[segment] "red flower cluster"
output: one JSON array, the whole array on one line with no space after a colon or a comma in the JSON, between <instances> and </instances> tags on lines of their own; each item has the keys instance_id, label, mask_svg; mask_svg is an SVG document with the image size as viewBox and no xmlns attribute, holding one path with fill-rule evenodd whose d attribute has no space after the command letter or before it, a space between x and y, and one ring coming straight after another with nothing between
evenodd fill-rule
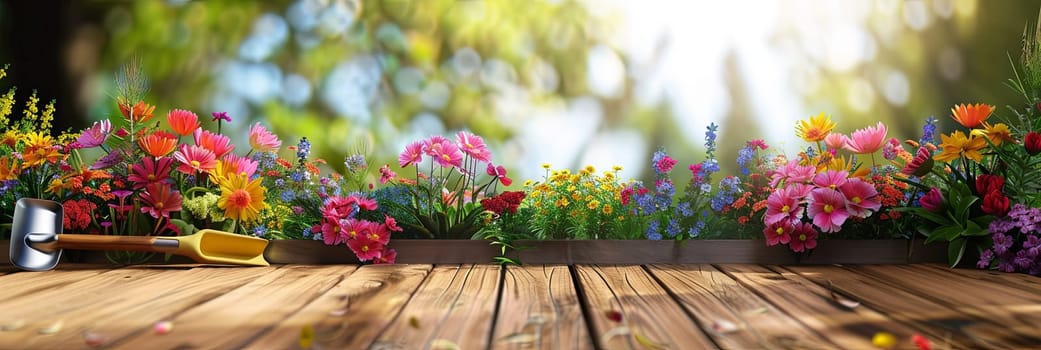
<instances>
[{"instance_id":1,"label":"red flower cluster","mask_svg":"<svg viewBox=\"0 0 1041 350\"><path fill-rule=\"evenodd\" d=\"M92 220L92 213L98 207L94 203L84 199L72 200L65 201L62 205L64 211L63 220L63 226L65 230L81 230L87 228Z\"/></svg>"},{"instance_id":2,"label":"red flower cluster","mask_svg":"<svg viewBox=\"0 0 1041 350\"><path fill-rule=\"evenodd\" d=\"M521 202L525 197L526 193L522 191L505 191L499 195L481 200L480 203L484 209L492 212L501 215L507 212L511 214L515 214Z\"/></svg>"},{"instance_id":3,"label":"red flower cluster","mask_svg":"<svg viewBox=\"0 0 1041 350\"><path fill-rule=\"evenodd\" d=\"M976 190L983 199L981 208L984 213L998 217L1003 217L1009 212L1010 206L1010 202L1009 198L1002 194L1002 190L1004 183L1004 178L996 175L983 174L978 176L976 180Z\"/></svg>"}]
</instances>

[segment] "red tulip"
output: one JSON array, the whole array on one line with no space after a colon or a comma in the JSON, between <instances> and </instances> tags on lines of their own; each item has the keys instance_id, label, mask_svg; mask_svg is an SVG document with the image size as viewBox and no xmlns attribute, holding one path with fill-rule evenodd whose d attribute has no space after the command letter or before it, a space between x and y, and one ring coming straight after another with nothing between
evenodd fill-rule
<instances>
[{"instance_id":1,"label":"red tulip","mask_svg":"<svg viewBox=\"0 0 1041 350\"><path fill-rule=\"evenodd\" d=\"M982 211L987 214L993 215L997 217L1004 217L1009 211L1010 203L1009 198L1003 195L999 192L995 191L987 194L984 198L981 207Z\"/></svg>"},{"instance_id":2,"label":"red tulip","mask_svg":"<svg viewBox=\"0 0 1041 350\"><path fill-rule=\"evenodd\" d=\"M1000 194L1004 183L1004 179L1000 176L994 175L984 174L978 176L976 180L976 185L977 193L982 196L987 195L993 192L997 192Z\"/></svg>"},{"instance_id":3,"label":"red tulip","mask_svg":"<svg viewBox=\"0 0 1041 350\"><path fill-rule=\"evenodd\" d=\"M1031 131L1025 135L1023 142L1027 152L1031 155L1035 155L1041 152L1041 134L1035 131Z\"/></svg>"}]
</instances>

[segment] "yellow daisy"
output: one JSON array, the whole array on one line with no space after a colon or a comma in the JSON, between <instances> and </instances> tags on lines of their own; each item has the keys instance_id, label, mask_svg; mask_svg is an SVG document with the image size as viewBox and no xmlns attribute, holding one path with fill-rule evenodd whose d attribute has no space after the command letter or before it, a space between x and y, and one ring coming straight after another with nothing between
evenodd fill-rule
<instances>
[{"instance_id":1,"label":"yellow daisy","mask_svg":"<svg viewBox=\"0 0 1041 350\"><path fill-rule=\"evenodd\" d=\"M257 218L261 210L268 208L265 202L266 190L261 184L261 179L258 178L251 181L243 172L239 174L228 174L224 177L219 179L219 183L221 190L221 195L217 203L219 208L225 210L225 216L232 219L245 222L249 222Z\"/></svg>"}]
</instances>

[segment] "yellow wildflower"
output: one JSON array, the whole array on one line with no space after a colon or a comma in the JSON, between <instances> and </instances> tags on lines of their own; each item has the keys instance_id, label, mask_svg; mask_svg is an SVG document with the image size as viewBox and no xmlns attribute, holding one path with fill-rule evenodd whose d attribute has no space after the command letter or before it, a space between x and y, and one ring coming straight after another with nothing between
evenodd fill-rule
<instances>
[{"instance_id":1,"label":"yellow wildflower","mask_svg":"<svg viewBox=\"0 0 1041 350\"><path fill-rule=\"evenodd\" d=\"M1003 123L999 123L992 125L983 121L983 129L975 129L971 131L971 134L975 136L985 137L990 140L990 142L996 146L1000 145L1004 142L1015 142L1015 139L1011 136L1011 131L1007 125Z\"/></svg>"},{"instance_id":2,"label":"yellow wildflower","mask_svg":"<svg viewBox=\"0 0 1041 350\"><path fill-rule=\"evenodd\" d=\"M816 142L824 140L827 135L833 130L836 125L829 116L822 112L819 115L810 117L806 120L801 120L796 123L796 135L804 140L808 142Z\"/></svg>"},{"instance_id":3,"label":"yellow wildflower","mask_svg":"<svg viewBox=\"0 0 1041 350\"><path fill-rule=\"evenodd\" d=\"M551 165L550 163L543 163L542 162L541 167L545 169L550 169Z\"/></svg>"},{"instance_id":4,"label":"yellow wildflower","mask_svg":"<svg viewBox=\"0 0 1041 350\"><path fill-rule=\"evenodd\" d=\"M943 149L940 154L934 155L934 160L944 162L948 162L960 157L964 157L978 163L982 161L981 149L987 146L985 139L971 134L967 135L961 131L953 131L950 136L941 134L941 146Z\"/></svg>"},{"instance_id":5,"label":"yellow wildflower","mask_svg":"<svg viewBox=\"0 0 1041 350\"><path fill-rule=\"evenodd\" d=\"M623 170L623 167L618 165L614 165L612 169L616 172Z\"/></svg>"},{"instance_id":6,"label":"yellow wildflower","mask_svg":"<svg viewBox=\"0 0 1041 350\"><path fill-rule=\"evenodd\" d=\"M602 210L603 214L607 215L611 215L613 212L613 207L609 204L607 204L603 206Z\"/></svg>"}]
</instances>

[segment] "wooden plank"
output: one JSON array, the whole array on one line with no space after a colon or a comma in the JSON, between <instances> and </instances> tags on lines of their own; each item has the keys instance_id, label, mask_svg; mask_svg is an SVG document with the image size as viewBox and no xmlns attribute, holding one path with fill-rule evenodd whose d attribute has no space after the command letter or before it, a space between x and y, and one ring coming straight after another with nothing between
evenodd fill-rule
<instances>
[{"instance_id":1,"label":"wooden plank","mask_svg":"<svg viewBox=\"0 0 1041 350\"><path fill-rule=\"evenodd\" d=\"M867 307L881 311L891 318L906 324L912 329L941 344L947 342L958 348L1004 348L1027 345L1017 338L1014 333L1000 329L994 321L980 319L966 309L939 302L927 295L943 290L944 286L956 285L962 281L951 279L929 282L923 281L919 282L932 286L925 293L901 287L889 278L875 278L862 269L833 266L791 266L786 268L824 287L830 283L834 291L862 303L862 307ZM906 340L907 335L891 332ZM891 269L899 265L883 266Z\"/></svg>"},{"instance_id":2,"label":"wooden plank","mask_svg":"<svg viewBox=\"0 0 1041 350\"><path fill-rule=\"evenodd\" d=\"M806 328L800 323L724 273L709 265L654 265L647 268L674 297L678 300L720 347L732 349L765 348L788 348L799 343L812 348L827 347L838 347L825 337ZM734 325L735 329L726 329L730 325Z\"/></svg>"},{"instance_id":3,"label":"wooden plank","mask_svg":"<svg viewBox=\"0 0 1041 350\"><path fill-rule=\"evenodd\" d=\"M118 278L115 284L95 284L92 289L86 287L71 291L52 300L40 300L44 305L37 304L7 309L31 321L34 325L0 338L0 348L9 348L13 346L33 348L87 348L82 335L89 332L103 337L102 343L112 344L132 335L144 332L151 332L151 327L157 322L221 295L268 272L274 271L274 268L240 268L150 269L135 267L113 271ZM39 329L60 320L63 329L54 334L43 336L38 333ZM143 278L124 278L135 270L150 270L156 273ZM60 306L61 312L56 313L51 310L57 306L46 305L47 301Z\"/></svg>"},{"instance_id":4,"label":"wooden plank","mask_svg":"<svg viewBox=\"0 0 1041 350\"><path fill-rule=\"evenodd\" d=\"M478 349L487 348L497 302L501 267L497 265L444 265L435 267L423 283L401 311L370 347L377 348L422 349L430 348L445 347L451 344L463 349Z\"/></svg>"},{"instance_id":5,"label":"wooden plank","mask_svg":"<svg viewBox=\"0 0 1041 350\"><path fill-rule=\"evenodd\" d=\"M111 269L99 269L97 265L90 265L89 268L83 265L68 264L60 266L56 270L36 272L24 271L0 276L0 286L2 286L3 299L9 300L41 291L51 290L89 278Z\"/></svg>"},{"instance_id":6,"label":"wooden plank","mask_svg":"<svg viewBox=\"0 0 1041 350\"><path fill-rule=\"evenodd\" d=\"M967 278L997 284L1001 284L1037 294L1041 294L1041 278L1023 273L1007 273L994 270L983 270L971 268L957 268L953 269L948 266L940 264L922 264L915 267L929 268L957 275L962 278Z\"/></svg>"},{"instance_id":7,"label":"wooden plank","mask_svg":"<svg viewBox=\"0 0 1041 350\"><path fill-rule=\"evenodd\" d=\"M848 267L850 271L866 274L905 290L918 294L931 301L975 318L974 322L962 324L960 328L969 335L983 340L1001 344L1020 345L1036 345L1041 343L1037 325L1041 323L1041 297L1038 293L1010 287L1005 283L997 283L965 278L945 271L924 267L893 265L895 266L876 266ZM958 286L955 288L946 288L937 286Z\"/></svg>"},{"instance_id":8,"label":"wooden plank","mask_svg":"<svg viewBox=\"0 0 1041 350\"><path fill-rule=\"evenodd\" d=\"M151 332L141 332L114 345L118 349L171 348L239 348L312 301L353 271L357 267L340 265L322 266L286 265L264 274L251 282L190 309L170 317L175 329L171 334L162 335Z\"/></svg>"},{"instance_id":9,"label":"wooden plank","mask_svg":"<svg viewBox=\"0 0 1041 350\"><path fill-rule=\"evenodd\" d=\"M263 336L250 343L246 348L265 349L294 349L300 346L299 341L302 332L306 326L314 331L313 348L338 349L362 348L367 344L372 344L378 335L395 317L429 273L432 265L399 265L367 265L363 266L301 310L278 324Z\"/></svg>"},{"instance_id":10,"label":"wooden plank","mask_svg":"<svg viewBox=\"0 0 1041 350\"><path fill-rule=\"evenodd\" d=\"M784 271L778 272L759 265L716 265L717 268L755 292L761 297L792 317L798 319L805 327L836 344L839 348L858 349L874 348L870 341L878 331L890 332L902 340L910 337L913 331L887 317L876 310L866 307L847 308L833 301L828 290L794 273Z\"/></svg>"},{"instance_id":11,"label":"wooden plank","mask_svg":"<svg viewBox=\"0 0 1041 350\"><path fill-rule=\"evenodd\" d=\"M592 332L598 348L614 349L629 348L644 348L647 343L661 348L680 349L700 349L718 347L700 329L696 323L686 314L681 306L640 266L615 266L579 265L576 268L579 284L579 292L583 294L588 319L592 322ZM621 316L620 322L608 315Z\"/></svg>"},{"instance_id":12,"label":"wooden plank","mask_svg":"<svg viewBox=\"0 0 1041 350\"><path fill-rule=\"evenodd\" d=\"M493 349L593 349L593 343L589 334L568 266L507 266L494 335Z\"/></svg>"}]
</instances>

